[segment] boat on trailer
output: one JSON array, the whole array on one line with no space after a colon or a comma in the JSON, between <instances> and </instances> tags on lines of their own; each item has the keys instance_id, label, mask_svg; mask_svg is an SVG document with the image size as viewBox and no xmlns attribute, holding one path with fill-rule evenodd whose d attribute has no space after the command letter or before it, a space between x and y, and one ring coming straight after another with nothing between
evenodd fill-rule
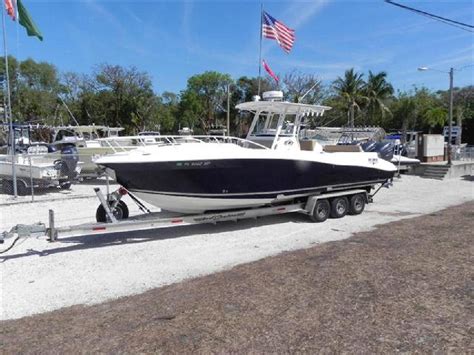
<instances>
[{"instance_id":1,"label":"boat on trailer","mask_svg":"<svg viewBox=\"0 0 474 355\"><path fill-rule=\"evenodd\" d=\"M295 200L323 192L368 186L384 182L393 177L396 167L391 163L379 158L376 153L352 152L327 153L316 144L312 150L301 150L298 138L299 129L307 118L316 115L321 115L331 107L276 101L253 101L237 105L237 109L248 112L254 115L250 130L254 129L262 116L276 121L272 144L268 147L249 140L226 136L192 137L183 140L178 137L169 137L161 143L126 152L101 157L94 162L114 171L118 183L141 199L165 210L183 213L199 213L271 205Z\"/></svg>"}]
</instances>

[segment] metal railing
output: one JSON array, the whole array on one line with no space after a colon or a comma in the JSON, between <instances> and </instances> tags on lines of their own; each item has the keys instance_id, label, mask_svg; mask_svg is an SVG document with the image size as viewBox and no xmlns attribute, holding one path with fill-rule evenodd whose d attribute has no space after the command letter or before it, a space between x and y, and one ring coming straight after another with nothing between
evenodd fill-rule
<instances>
[{"instance_id":1,"label":"metal railing","mask_svg":"<svg viewBox=\"0 0 474 355\"><path fill-rule=\"evenodd\" d=\"M102 146L111 148L116 152L125 151L136 148L153 145L163 146L164 145L179 145L189 143L207 143L234 144L246 148L265 149L269 149L269 148L258 143L237 137L227 136L218 136L196 135L188 136L162 135L152 136L149 135L145 136L128 136L104 138L100 140Z\"/></svg>"},{"instance_id":2,"label":"metal railing","mask_svg":"<svg viewBox=\"0 0 474 355\"><path fill-rule=\"evenodd\" d=\"M466 146L460 145L462 146L453 146L452 149L452 160L461 161L470 161L474 160L474 146Z\"/></svg>"}]
</instances>

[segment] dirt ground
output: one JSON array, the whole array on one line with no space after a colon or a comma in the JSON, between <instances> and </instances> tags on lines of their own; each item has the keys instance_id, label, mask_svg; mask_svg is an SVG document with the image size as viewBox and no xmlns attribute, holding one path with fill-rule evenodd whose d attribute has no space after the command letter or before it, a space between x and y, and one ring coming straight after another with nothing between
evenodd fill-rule
<instances>
[{"instance_id":1,"label":"dirt ground","mask_svg":"<svg viewBox=\"0 0 474 355\"><path fill-rule=\"evenodd\" d=\"M318 245L312 248L284 254L239 266L227 271L152 290L142 294L92 306L76 306L17 320L5 321L1 324L0 345L3 353L85 353L96 352L119 353L195 353L334 352L441 352L468 353L474 351L474 306L474 269L472 257L474 253L474 201L433 214L383 225L373 231L357 234L350 239Z\"/></svg>"}]
</instances>

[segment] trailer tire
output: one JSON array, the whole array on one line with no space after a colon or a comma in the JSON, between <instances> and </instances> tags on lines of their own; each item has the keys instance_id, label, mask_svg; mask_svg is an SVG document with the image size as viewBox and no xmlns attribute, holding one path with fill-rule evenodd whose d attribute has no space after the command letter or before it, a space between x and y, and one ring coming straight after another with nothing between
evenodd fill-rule
<instances>
[{"instance_id":1,"label":"trailer tire","mask_svg":"<svg viewBox=\"0 0 474 355\"><path fill-rule=\"evenodd\" d=\"M127 219L129 216L129 211L127 206L123 201L119 201L117 205L113 211L114 217L118 220ZM96 214L96 221L100 223L104 223L108 221L107 214L104 208L101 203L97 209Z\"/></svg>"},{"instance_id":2,"label":"trailer tire","mask_svg":"<svg viewBox=\"0 0 474 355\"><path fill-rule=\"evenodd\" d=\"M69 182L65 182L60 185L60 188L64 190L69 190L71 188L72 184L72 183L68 181Z\"/></svg>"},{"instance_id":3,"label":"trailer tire","mask_svg":"<svg viewBox=\"0 0 474 355\"><path fill-rule=\"evenodd\" d=\"M329 201L326 199L322 199L316 201L314 208L311 214L310 215L311 220L318 223L323 222L330 216L330 213L331 209Z\"/></svg>"},{"instance_id":4,"label":"trailer tire","mask_svg":"<svg viewBox=\"0 0 474 355\"><path fill-rule=\"evenodd\" d=\"M11 180L3 179L2 182L2 191L4 194L13 195L13 183Z\"/></svg>"},{"instance_id":5,"label":"trailer tire","mask_svg":"<svg viewBox=\"0 0 474 355\"><path fill-rule=\"evenodd\" d=\"M334 218L341 218L345 216L348 212L349 208L349 202L347 197L343 196L344 197L336 197L331 200L331 217Z\"/></svg>"},{"instance_id":6,"label":"trailer tire","mask_svg":"<svg viewBox=\"0 0 474 355\"><path fill-rule=\"evenodd\" d=\"M23 180L17 180L17 192L19 196L24 196L28 195L28 188L26 184Z\"/></svg>"},{"instance_id":7,"label":"trailer tire","mask_svg":"<svg viewBox=\"0 0 474 355\"><path fill-rule=\"evenodd\" d=\"M357 215L362 213L364 211L366 202L365 196L362 194L356 194L352 196L351 197L350 199L349 214L353 215Z\"/></svg>"}]
</instances>

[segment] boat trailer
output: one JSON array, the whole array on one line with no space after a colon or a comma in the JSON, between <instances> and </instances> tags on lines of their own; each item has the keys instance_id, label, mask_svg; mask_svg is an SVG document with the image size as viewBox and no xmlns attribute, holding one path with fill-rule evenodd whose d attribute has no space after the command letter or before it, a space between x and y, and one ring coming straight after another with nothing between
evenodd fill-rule
<instances>
[{"instance_id":1,"label":"boat trailer","mask_svg":"<svg viewBox=\"0 0 474 355\"><path fill-rule=\"evenodd\" d=\"M99 188L93 188L101 204L97 210L96 219L101 222L56 227L54 211L50 209L48 224L39 222L34 224L19 224L7 231L0 233L0 245L7 239L15 238L13 242L7 249L0 252L0 254L10 250L19 239L23 238L47 236L47 240L51 242L57 241L59 237L73 237L146 230L207 223L214 224L225 221L233 221L296 212L306 214L315 222L324 222L328 217L339 218L347 214L361 214L366 204L371 203L375 194L383 187L388 187L392 185L392 180L387 180L372 194L368 193L376 185L365 185L339 191L323 192L308 197L300 201L294 201L270 206L246 209L230 210L209 213L190 215L177 214L172 216L164 212L151 212L131 193L122 187L104 196ZM139 215L128 217L128 209L121 199L127 193L144 213Z\"/></svg>"}]
</instances>

